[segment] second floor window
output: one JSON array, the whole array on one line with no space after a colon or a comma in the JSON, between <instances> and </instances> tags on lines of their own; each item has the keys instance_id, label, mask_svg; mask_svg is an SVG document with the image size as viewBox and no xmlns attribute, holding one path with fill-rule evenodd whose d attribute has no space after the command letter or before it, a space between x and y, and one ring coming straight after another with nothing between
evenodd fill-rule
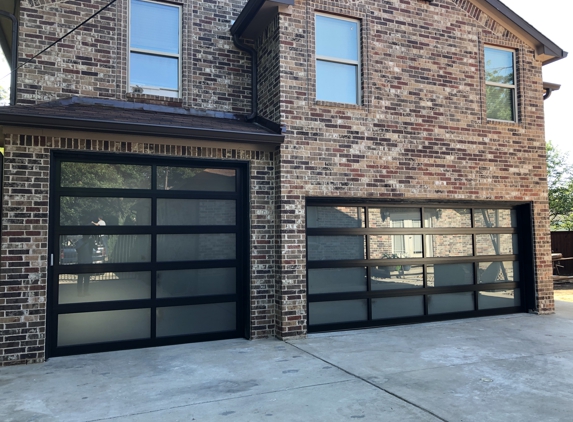
<instances>
[{"instance_id":1,"label":"second floor window","mask_svg":"<svg viewBox=\"0 0 573 422\"><path fill-rule=\"evenodd\" d=\"M130 0L130 20L129 43L130 48L129 67L129 85L130 91L172 97L179 97L180 83L181 21L181 8L177 6L143 0Z\"/></svg>"},{"instance_id":2,"label":"second floor window","mask_svg":"<svg viewBox=\"0 0 573 422\"><path fill-rule=\"evenodd\" d=\"M516 92L515 69L515 55L513 50L489 47L485 47L484 55L485 59L486 106L488 119L507 121L516 121Z\"/></svg>"},{"instance_id":3,"label":"second floor window","mask_svg":"<svg viewBox=\"0 0 573 422\"><path fill-rule=\"evenodd\" d=\"M357 20L342 18L337 18L317 13L315 30L316 34L316 99L320 100L354 104L360 104L360 26Z\"/></svg>"}]
</instances>

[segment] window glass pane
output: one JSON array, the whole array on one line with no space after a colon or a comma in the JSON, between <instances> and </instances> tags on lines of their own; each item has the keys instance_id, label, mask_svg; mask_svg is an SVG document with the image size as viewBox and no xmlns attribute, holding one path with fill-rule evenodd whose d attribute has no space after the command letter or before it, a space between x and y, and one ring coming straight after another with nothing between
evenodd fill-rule
<instances>
[{"instance_id":1,"label":"window glass pane","mask_svg":"<svg viewBox=\"0 0 573 422\"><path fill-rule=\"evenodd\" d=\"M130 44L132 48L136 48L166 53L179 54L179 7L162 4L153 3L139 0L131 0Z\"/></svg>"},{"instance_id":2,"label":"window glass pane","mask_svg":"<svg viewBox=\"0 0 573 422\"><path fill-rule=\"evenodd\" d=\"M466 228L471 227L471 213L470 209L425 209L425 227L430 228Z\"/></svg>"},{"instance_id":3,"label":"window glass pane","mask_svg":"<svg viewBox=\"0 0 573 422\"><path fill-rule=\"evenodd\" d=\"M325 56L334 58L358 61L358 45L359 29L358 22L316 15L316 54L319 56Z\"/></svg>"},{"instance_id":4,"label":"window glass pane","mask_svg":"<svg viewBox=\"0 0 573 422\"><path fill-rule=\"evenodd\" d=\"M517 240L517 234L480 234L476 236L476 246L477 248L476 255L493 255L516 254L518 253Z\"/></svg>"},{"instance_id":5,"label":"window glass pane","mask_svg":"<svg viewBox=\"0 0 573 422\"><path fill-rule=\"evenodd\" d=\"M307 208L307 228L365 228L365 215L364 208L360 207L326 207L312 206Z\"/></svg>"},{"instance_id":6,"label":"window glass pane","mask_svg":"<svg viewBox=\"0 0 573 422\"><path fill-rule=\"evenodd\" d=\"M223 303L196 305L168 307L158 307L156 313L157 322L156 331L158 337L162 337L206 333L211 332L232 331L236 331L236 305L233 301L228 303Z\"/></svg>"},{"instance_id":7,"label":"window glass pane","mask_svg":"<svg viewBox=\"0 0 573 422\"><path fill-rule=\"evenodd\" d=\"M154 87L177 90L179 78L179 66L177 58L165 57L131 52L130 57L130 85L134 86L137 85L143 87Z\"/></svg>"},{"instance_id":8,"label":"window glass pane","mask_svg":"<svg viewBox=\"0 0 573 422\"><path fill-rule=\"evenodd\" d=\"M434 295L428 295L428 314L437 314L457 312L470 311L474 311L474 306L473 293L469 292L465 293L458 293Z\"/></svg>"},{"instance_id":9,"label":"window glass pane","mask_svg":"<svg viewBox=\"0 0 573 422\"><path fill-rule=\"evenodd\" d=\"M422 258L422 235L374 235L370 237L370 259L387 259L410 258Z\"/></svg>"},{"instance_id":10,"label":"window glass pane","mask_svg":"<svg viewBox=\"0 0 573 422\"><path fill-rule=\"evenodd\" d=\"M367 299L361 300L330 301L326 302L311 302L308 304L309 308L309 321L311 325L357 321L363 321L367 320Z\"/></svg>"},{"instance_id":11,"label":"window glass pane","mask_svg":"<svg viewBox=\"0 0 573 422\"><path fill-rule=\"evenodd\" d=\"M145 299L150 298L151 287L150 276L150 272L105 272L101 273L73 274L59 274L59 285L58 302L61 304L67 303L90 302Z\"/></svg>"},{"instance_id":12,"label":"window glass pane","mask_svg":"<svg viewBox=\"0 0 573 422\"><path fill-rule=\"evenodd\" d=\"M236 184L236 171L233 169L211 169L199 168L177 167L167 167L157 166L157 190L214 191L234 192Z\"/></svg>"},{"instance_id":13,"label":"window glass pane","mask_svg":"<svg viewBox=\"0 0 573 422\"><path fill-rule=\"evenodd\" d=\"M421 212L419 208L369 208L369 228L421 228L421 218L420 216Z\"/></svg>"},{"instance_id":14,"label":"window glass pane","mask_svg":"<svg viewBox=\"0 0 573 422\"><path fill-rule=\"evenodd\" d=\"M466 256L472 256L473 252L472 235L428 235L426 238L426 257L443 257Z\"/></svg>"},{"instance_id":15,"label":"window glass pane","mask_svg":"<svg viewBox=\"0 0 573 422\"><path fill-rule=\"evenodd\" d=\"M75 162L61 162L61 187L98 188L129 189L151 189L151 166L146 166L119 164L91 163Z\"/></svg>"},{"instance_id":16,"label":"window glass pane","mask_svg":"<svg viewBox=\"0 0 573 422\"><path fill-rule=\"evenodd\" d=\"M375 291L380 290L407 289L408 288L423 288L423 266L419 265L397 265L395 266L383 266L371 267L371 290Z\"/></svg>"},{"instance_id":17,"label":"window glass pane","mask_svg":"<svg viewBox=\"0 0 573 422\"><path fill-rule=\"evenodd\" d=\"M157 261L163 262L168 261L209 260L228 260L236 258L236 239L234 233L225 233L223 234L166 234L157 236Z\"/></svg>"},{"instance_id":18,"label":"window glass pane","mask_svg":"<svg viewBox=\"0 0 573 422\"><path fill-rule=\"evenodd\" d=\"M307 254L309 261L318 260L332 260L365 259L365 236L310 236L307 238L308 244Z\"/></svg>"},{"instance_id":19,"label":"window glass pane","mask_svg":"<svg viewBox=\"0 0 573 422\"><path fill-rule=\"evenodd\" d=\"M485 227L517 227L517 218L515 210L503 209L475 209L474 212L475 226L480 228Z\"/></svg>"},{"instance_id":20,"label":"window glass pane","mask_svg":"<svg viewBox=\"0 0 573 422\"><path fill-rule=\"evenodd\" d=\"M147 198L122 198L100 197L60 197L60 225L65 226L92 225L103 226L146 225L150 225L151 213L151 199Z\"/></svg>"},{"instance_id":21,"label":"window glass pane","mask_svg":"<svg viewBox=\"0 0 573 422\"><path fill-rule=\"evenodd\" d=\"M135 309L131 310L124 310L78 313L66 314L58 315L58 334L57 347L74 345L140 339L146 339L150 338L150 309Z\"/></svg>"},{"instance_id":22,"label":"window glass pane","mask_svg":"<svg viewBox=\"0 0 573 422\"><path fill-rule=\"evenodd\" d=\"M508 261L506 262L482 262L478 263L478 283L492 283L515 282L519 282L519 262L515 261Z\"/></svg>"},{"instance_id":23,"label":"window glass pane","mask_svg":"<svg viewBox=\"0 0 573 422\"><path fill-rule=\"evenodd\" d=\"M207 269L193 269L162 271L157 271L157 297L161 298L170 297L184 297L210 295L236 294L236 268L209 268Z\"/></svg>"},{"instance_id":24,"label":"window glass pane","mask_svg":"<svg viewBox=\"0 0 573 422\"><path fill-rule=\"evenodd\" d=\"M60 254L59 261L60 265L81 264L91 264L141 262L150 262L151 235L79 235L68 235L60 236Z\"/></svg>"},{"instance_id":25,"label":"window glass pane","mask_svg":"<svg viewBox=\"0 0 573 422\"><path fill-rule=\"evenodd\" d=\"M235 200L219 200L197 199L162 199L160 197L157 201L157 225L195 225L199 226L206 225L236 225L236 207Z\"/></svg>"},{"instance_id":26,"label":"window glass pane","mask_svg":"<svg viewBox=\"0 0 573 422\"><path fill-rule=\"evenodd\" d=\"M478 305L479 309L489 309L509 307L517 307L521 306L520 289L513 290L495 290L478 292Z\"/></svg>"},{"instance_id":27,"label":"window glass pane","mask_svg":"<svg viewBox=\"0 0 573 422\"><path fill-rule=\"evenodd\" d=\"M330 101L344 103L357 104L358 99L357 94L358 68L356 65L336 63L317 60L316 65L316 96L317 100Z\"/></svg>"},{"instance_id":28,"label":"window glass pane","mask_svg":"<svg viewBox=\"0 0 573 422\"><path fill-rule=\"evenodd\" d=\"M428 276L427 285L429 287L438 287L458 285L469 285L473 284L474 278L473 267L473 263L463 263L459 264L436 264L427 266L427 278Z\"/></svg>"},{"instance_id":29,"label":"window glass pane","mask_svg":"<svg viewBox=\"0 0 573 422\"><path fill-rule=\"evenodd\" d=\"M424 316L424 307L423 296L409 296L407 297L397 297L372 299L372 319L382 319L406 317L417 316Z\"/></svg>"},{"instance_id":30,"label":"window glass pane","mask_svg":"<svg viewBox=\"0 0 573 422\"><path fill-rule=\"evenodd\" d=\"M367 279L366 268L361 267L359 268L340 268L318 269L308 269L308 286L310 294L343 292L362 291L367 291Z\"/></svg>"},{"instance_id":31,"label":"window glass pane","mask_svg":"<svg viewBox=\"0 0 573 422\"><path fill-rule=\"evenodd\" d=\"M485 61L486 81L491 82L507 84L513 85L514 81L513 56L513 52L509 51L485 47Z\"/></svg>"},{"instance_id":32,"label":"window glass pane","mask_svg":"<svg viewBox=\"0 0 573 422\"><path fill-rule=\"evenodd\" d=\"M507 121L515 121L513 101L514 99L513 89L487 85L486 88L486 98L487 118L491 119Z\"/></svg>"}]
</instances>

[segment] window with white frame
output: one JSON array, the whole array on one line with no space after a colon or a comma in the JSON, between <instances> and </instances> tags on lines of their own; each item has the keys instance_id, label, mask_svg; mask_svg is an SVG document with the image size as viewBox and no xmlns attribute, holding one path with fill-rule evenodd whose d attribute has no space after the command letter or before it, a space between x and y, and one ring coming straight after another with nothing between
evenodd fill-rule
<instances>
[{"instance_id":1,"label":"window with white frame","mask_svg":"<svg viewBox=\"0 0 573 422\"><path fill-rule=\"evenodd\" d=\"M129 85L130 91L171 97L179 97L180 93L181 66L180 62L181 46L181 7L173 5L143 0L130 0L130 20L129 43L130 50L129 63Z\"/></svg>"},{"instance_id":2,"label":"window with white frame","mask_svg":"<svg viewBox=\"0 0 573 422\"><path fill-rule=\"evenodd\" d=\"M316 99L320 100L354 104L360 104L360 26L359 21L352 19L337 17L321 14L316 14L315 36L316 48Z\"/></svg>"},{"instance_id":3,"label":"window with white frame","mask_svg":"<svg viewBox=\"0 0 573 422\"><path fill-rule=\"evenodd\" d=\"M486 100L487 118L492 120L511 121L516 121L516 103L515 56L515 51L501 48L496 48L488 46L484 48L485 66Z\"/></svg>"}]
</instances>

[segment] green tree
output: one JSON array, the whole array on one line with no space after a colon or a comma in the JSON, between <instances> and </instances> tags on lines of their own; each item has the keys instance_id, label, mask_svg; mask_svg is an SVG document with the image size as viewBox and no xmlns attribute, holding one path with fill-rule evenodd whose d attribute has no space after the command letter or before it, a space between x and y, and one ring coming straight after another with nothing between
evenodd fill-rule
<instances>
[{"instance_id":1,"label":"green tree","mask_svg":"<svg viewBox=\"0 0 573 422\"><path fill-rule=\"evenodd\" d=\"M550 214L550 222L551 230L556 231L560 230L573 231L573 167L568 160L568 154L561 151L549 141L546 146L547 155L548 190Z\"/></svg>"}]
</instances>

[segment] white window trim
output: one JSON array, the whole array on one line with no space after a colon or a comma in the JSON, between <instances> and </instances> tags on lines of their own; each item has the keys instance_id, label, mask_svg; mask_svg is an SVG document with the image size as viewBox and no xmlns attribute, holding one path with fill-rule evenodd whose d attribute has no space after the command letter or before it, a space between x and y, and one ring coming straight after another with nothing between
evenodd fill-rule
<instances>
[{"instance_id":1,"label":"white window trim","mask_svg":"<svg viewBox=\"0 0 573 422\"><path fill-rule=\"evenodd\" d=\"M517 81L516 62L517 50L510 48L502 47L491 45L485 45L483 50L484 58L484 77L486 88L488 85L492 86L504 88L508 88L513 90L512 100L513 102L513 120L506 120L487 118L488 121L503 122L518 122L518 115L517 90ZM487 81L485 74L485 68L486 64L485 55L485 49L487 48L494 49L511 52L512 56L513 75L514 83L512 84L507 84L492 82ZM486 117L487 115L487 91L486 93Z\"/></svg>"},{"instance_id":2,"label":"white window trim","mask_svg":"<svg viewBox=\"0 0 573 422\"><path fill-rule=\"evenodd\" d=\"M181 98L182 76L182 6L163 2L148 0L139 0L145 2L158 4L166 6L175 7L179 9L179 54L166 53L143 49L135 48L131 48L131 6L132 0L129 0L128 5L128 31L127 48L128 52L127 57L127 91L130 93L135 93L136 85L132 85L130 79L130 58L132 52L154 55L162 57L178 58L178 88L175 90L157 86L137 86L144 91L139 93L175 98Z\"/></svg>"},{"instance_id":3,"label":"white window trim","mask_svg":"<svg viewBox=\"0 0 573 422\"><path fill-rule=\"evenodd\" d=\"M324 13L316 12L315 15L315 78L317 77L316 70L317 67L316 62L321 61L325 61L335 63L355 65L357 66L356 88L357 96L355 103L346 103L348 104L361 105L362 100L361 79L362 72L361 69L361 23L359 19L343 17ZM358 60L350 60L319 55L316 50L316 16L323 16L331 19L335 19L349 21L357 24L357 44ZM315 99L318 101L329 101L317 98L315 93Z\"/></svg>"}]
</instances>

